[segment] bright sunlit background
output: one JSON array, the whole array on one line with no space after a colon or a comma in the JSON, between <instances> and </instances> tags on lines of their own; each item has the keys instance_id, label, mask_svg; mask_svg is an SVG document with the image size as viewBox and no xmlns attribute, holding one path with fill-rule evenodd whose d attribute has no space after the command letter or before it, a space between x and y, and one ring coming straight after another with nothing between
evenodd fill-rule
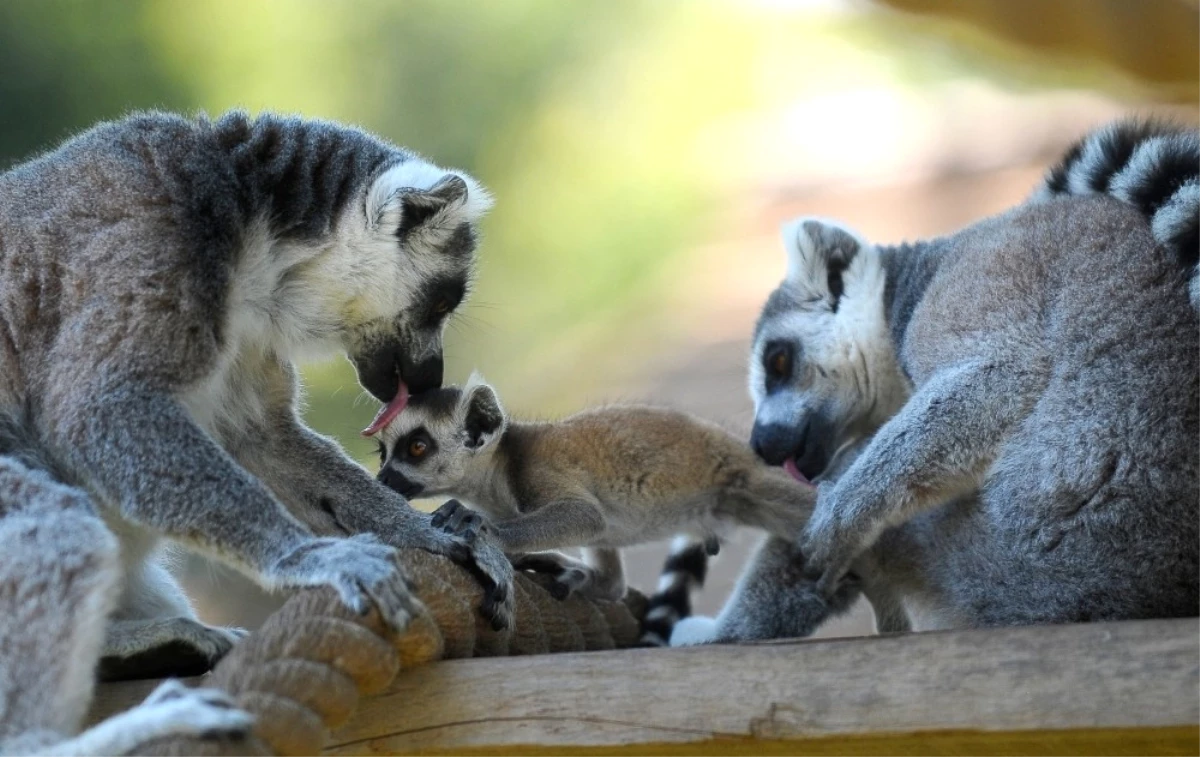
<instances>
[{"instance_id":1,"label":"bright sunlit background","mask_svg":"<svg viewBox=\"0 0 1200 757\"><path fill-rule=\"evenodd\" d=\"M752 416L743 379L749 335L758 308L784 270L776 228L800 213L840 217L885 242L940 233L1011 205L1030 192L1045 164L1086 129L1127 112L1164 112L1194 123L1197 98L1197 26L1194 0L1035 0L848 2L606 0L413 1L229 0L93 2L10 0L0 4L0 166L5 167L96 121L147 107L215 113L231 108L293 112L356 123L437 161L476 173L498 199L486 223L477 287L448 334L448 380L461 381L475 367L494 383L516 415L549 417L603 401L652 400L691 410L746 435ZM308 418L318 429L336 435L353 455L374 467L372 446L356 435L376 410L345 362L308 368ZM252 626L275 606L224 571L191 562L183 566L207 619ZM724 551L700 609L717 610L744 556L749 536ZM658 546L633 551L633 584L651 589L664 549ZM868 633L870 617L862 610L824 633Z\"/></svg>"}]
</instances>

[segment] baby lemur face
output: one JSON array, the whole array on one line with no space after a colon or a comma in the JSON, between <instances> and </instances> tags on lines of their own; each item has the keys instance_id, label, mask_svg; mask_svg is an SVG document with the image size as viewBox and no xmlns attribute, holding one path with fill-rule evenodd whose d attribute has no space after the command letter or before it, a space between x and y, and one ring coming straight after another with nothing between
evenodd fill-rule
<instances>
[{"instance_id":1,"label":"baby lemur face","mask_svg":"<svg viewBox=\"0 0 1200 757\"><path fill-rule=\"evenodd\" d=\"M378 434L382 466L377 480L409 498L424 495L455 494L471 475L486 467L488 458L507 426L507 417L494 390L474 377L465 388L445 387L413 396L404 410Z\"/></svg>"},{"instance_id":2,"label":"baby lemur face","mask_svg":"<svg viewBox=\"0 0 1200 757\"><path fill-rule=\"evenodd\" d=\"M749 375L750 392L755 404L755 420L751 440L754 450L770 465L782 465L794 475L812 479L824 471L841 444L873 431L896 409L903 396L883 308L884 271L876 248L852 230L820 219L800 218L783 229L788 258L787 277L768 299L755 329Z\"/></svg>"}]
</instances>

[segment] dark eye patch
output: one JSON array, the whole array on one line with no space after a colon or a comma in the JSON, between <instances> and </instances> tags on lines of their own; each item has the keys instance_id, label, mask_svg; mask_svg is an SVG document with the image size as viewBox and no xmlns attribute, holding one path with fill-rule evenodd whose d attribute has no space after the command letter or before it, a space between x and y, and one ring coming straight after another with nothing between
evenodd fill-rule
<instances>
[{"instance_id":1,"label":"dark eye patch","mask_svg":"<svg viewBox=\"0 0 1200 757\"><path fill-rule=\"evenodd\" d=\"M414 309L419 315L417 319L427 327L433 327L437 325L460 305L468 293L468 281L465 275L436 279L424 288L424 296Z\"/></svg>"},{"instance_id":2,"label":"dark eye patch","mask_svg":"<svg viewBox=\"0 0 1200 757\"><path fill-rule=\"evenodd\" d=\"M406 435L397 442L394 455L404 462L411 465L419 465L433 455L437 450L437 445L425 427L421 426ZM409 452L415 442L422 442L425 446L425 452L419 457L413 457Z\"/></svg>"},{"instance_id":3,"label":"dark eye patch","mask_svg":"<svg viewBox=\"0 0 1200 757\"><path fill-rule=\"evenodd\" d=\"M768 393L773 391L785 383L793 375L795 358L795 347L791 342L784 340L772 340L765 345L762 354L762 364L765 376L765 387Z\"/></svg>"}]
</instances>

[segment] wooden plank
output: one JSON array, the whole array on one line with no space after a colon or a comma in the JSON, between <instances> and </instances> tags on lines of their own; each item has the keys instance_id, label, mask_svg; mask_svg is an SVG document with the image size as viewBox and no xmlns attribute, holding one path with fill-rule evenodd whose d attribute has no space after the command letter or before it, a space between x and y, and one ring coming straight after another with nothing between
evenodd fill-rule
<instances>
[{"instance_id":1,"label":"wooden plank","mask_svg":"<svg viewBox=\"0 0 1200 757\"><path fill-rule=\"evenodd\" d=\"M355 717L332 737L329 753L623 754L808 753L827 754L914 753L1197 754L1200 730L1200 620L1184 619L947 632L868 638L797 641L668 650L652 649L442 662L403 672L389 692L361 703Z\"/></svg>"},{"instance_id":2,"label":"wooden plank","mask_svg":"<svg viewBox=\"0 0 1200 757\"><path fill-rule=\"evenodd\" d=\"M332 737L329 753L623 754L1196 754L1200 749L1200 620L1187 619L970 631L665 650L652 649L443 662L405 671L386 694L362 702L354 719ZM139 681L99 686L90 722L138 703L158 682Z\"/></svg>"}]
</instances>

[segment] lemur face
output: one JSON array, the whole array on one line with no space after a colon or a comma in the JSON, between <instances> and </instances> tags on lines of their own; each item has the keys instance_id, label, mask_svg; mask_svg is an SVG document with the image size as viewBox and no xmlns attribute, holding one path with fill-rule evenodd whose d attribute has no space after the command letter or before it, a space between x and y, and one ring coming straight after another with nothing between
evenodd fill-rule
<instances>
[{"instance_id":1,"label":"lemur face","mask_svg":"<svg viewBox=\"0 0 1200 757\"><path fill-rule=\"evenodd\" d=\"M445 323L468 295L477 241L476 224L491 203L485 191L469 176L447 172L418 159L406 160L384 172L370 187L361 213L347 218L338 234L349 248L334 275L346 280L341 308L344 348L364 388L387 405L371 431L378 430L402 410L409 392L415 395L443 385L442 335Z\"/></svg>"},{"instance_id":2,"label":"lemur face","mask_svg":"<svg viewBox=\"0 0 1200 757\"><path fill-rule=\"evenodd\" d=\"M465 388L447 387L413 396L407 408L379 433L381 468L377 480L407 497L443 494L464 494L459 488L470 474L472 463L492 450L507 425L505 414L493 389L473 379Z\"/></svg>"},{"instance_id":3,"label":"lemur face","mask_svg":"<svg viewBox=\"0 0 1200 757\"><path fill-rule=\"evenodd\" d=\"M751 441L754 451L770 465L783 465L793 476L812 479L825 470L840 446L873 429L881 399L879 377L892 375L893 353L883 309L884 272L875 248L853 232L824 220L801 218L783 228L788 257L787 279L771 294L756 324L749 370L749 389L756 408Z\"/></svg>"}]
</instances>

